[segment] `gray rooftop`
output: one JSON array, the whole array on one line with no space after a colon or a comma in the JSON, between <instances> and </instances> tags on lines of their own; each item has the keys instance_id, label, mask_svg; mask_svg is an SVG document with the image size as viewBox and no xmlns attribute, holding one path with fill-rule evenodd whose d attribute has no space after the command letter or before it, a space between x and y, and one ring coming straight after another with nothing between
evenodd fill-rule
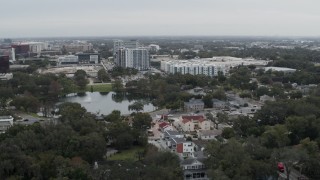
<instances>
[{"instance_id":1,"label":"gray rooftop","mask_svg":"<svg viewBox=\"0 0 320 180\"><path fill-rule=\"evenodd\" d=\"M201 135L208 136L212 135L217 136L222 134L222 130L219 130L216 129L212 130L200 130L199 132Z\"/></svg>"},{"instance_id":2,"label":"gray rooftop","mask_svg":"<svg viewBox=\"0 0 320 180\"><path fill-rule=\"evenodd\" d=\"M212 99L212 102L215 103L227 103L224 101L222 101L218 99Z\"/></svg>"},{"instance_id":3,"label":"gray rooftop","mask_svg":"<svg viewBox=\"0 0 320 180\"><path fill-rule=\"evenodd\" d=\"M203 99L190 99L189 102L186 102L184 103L188 105L191 104L189 105L194 104L203 104L205 103L201 100Z\"/></svg>"},{"instance_id":4,"label":"gray rooftop","mask_svg":"<svg viewBox=\"0 0 320 180\"><path fill-rule=\"evenodd\" d=\"M179 163L182 165L189 165L195 163L196 161L200 161L198 162L203 163L205 159L206 158L186 158L188 159L184 159Z\"/></svg>"},{"instance_id":5,"label":"gray rooftop","mask_svg":"<svg viewBox=\"0 0 320 180\"><path fill-rule=\"evenodd\" d=\"M170 136L181 135L182 135L180 132L176 131L169 130L164 132L166 133L166 134Z\"/></svg>"},{"instance_id":6,"label":"gray rooftop","mask_svg":"<svg viewBox=\"0 0 320 180\"><path fill-rule=\"evenodd\" d=\"M183 138L171 138L168 140L172 143L176 144L188 142Z\"/></svg>"}]
</instances>

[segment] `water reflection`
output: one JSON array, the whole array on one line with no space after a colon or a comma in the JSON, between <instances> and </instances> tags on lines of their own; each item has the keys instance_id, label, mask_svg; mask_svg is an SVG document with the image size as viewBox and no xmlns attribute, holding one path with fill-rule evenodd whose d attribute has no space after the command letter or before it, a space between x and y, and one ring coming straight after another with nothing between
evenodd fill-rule
<instances>
[{"instance_id":1,"label":"water reflection","mask_svg":"<svg viewBox=\"0 0 320 180\"><path fill-rule=\"evenodd\" d=\"M80 104L87 109L87 111L94 113L99 112L105 115L109 114L114 110L118 110L123 114L129 114L135 111L132 111L128 110L128 106L136 101L143 102L144 106L143 108L143 112L148 112L152 111L156 109L157 108L153 106L148 99L144 99L136 95L127 93L117 93L113 92L105 93L92 92L88 92L75 96L68 96L60 99L60 102L76 102Z\"/></svg>"}]
</instances>

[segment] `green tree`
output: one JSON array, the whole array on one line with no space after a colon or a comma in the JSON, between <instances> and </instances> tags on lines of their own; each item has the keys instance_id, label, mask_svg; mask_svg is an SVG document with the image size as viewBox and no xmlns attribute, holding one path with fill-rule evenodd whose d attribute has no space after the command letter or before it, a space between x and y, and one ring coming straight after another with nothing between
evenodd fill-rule
<instances>
[{"instance_id":1,"label":"green tree","mask_svg":"<svg viewBox=\"0 0 320 180\"><path fill-rule=\"evenodd\" d=\"M111 122L120 122L121 120L121 112L117 110L113 110L111 113L104 118L106 120L104 121Z\"/></svg>"},{"instance_id":2,"label":"green tree","mask_svg":"<svg viewBox=\"0 0 320 180\"><path fill-rule=\"evenodd\" d=\"M140 130L146 130L146 129L151 127L152 118L151 117L148 113L136 113L133 118L133 125L132 123L133 128Z\"/></svg>"},{"instance_id":3,"label":"green tree","mask_svg":"<svg viewBox=\"0 0 320 180\"><path fill-rule=\"evenodd\" d=\"M234 130L232 128L228 127L227 127L223 129L222 133L222 137L226 139L229 139L235 136Z\"/></svg>"},{"instance_id":4,"label":"green tree","mask_svg":"<svg viewBox=\"0 0 320 180\"><path fill-rule=\"evenodd\" d=\"M105 140L102 136L97 133L92 133L85 136L82 136L80 139L79 154L80 154L82 158L91 163L92 163L95 161L97 161L102 160L102 159L106 152L106 144Z\"/></svg>"},{"instance_id":5,"label":"green tree","mask_svg":"<svg viewBox=\"0 0 320 180\"><path fill-rule=\"evenodd\" d=\"M255 119L250 118L247 116L242 116L242 115L238 117L238 118L234 120L233 124L233 128L237 134L241 136L242 137L246 137L252 135L255 129L256 129L257 123L253 120Z\"/></svg>"},{"instance_id":6,"label":"green tree","mask_svg":"<svg viewBox=\"0 0 320 180\"><path fill-rule=\"evenodd\" d=\"M76 83L79 87L81 89L85 89L86 86L89 82L86 77L87 75L85 71L83 70L77 70L74 75L74 78Z\"/></svg>"},{"instance_id":7,"label":"green tree","mask_svg":"<svg viewBox=\"0 0 320 180\"><path fill-rule=\"evenodd\" d=\"M266 147L271 148L281 148L286 146L289 145L290 141L289 136L288 138L289 133L287 129L284 125L277 125L273 126L270 126L266 127L266 131L262 134L261 139L261 140Z\"/></svg>"},{"instance_id":8,"label":"green tree","mask_svg":"<svg viewBox=\"0 0 320 180\"><path fill-rule=\"evenodd\" d=\"M215 179L220 177L215 177L218 175L222 175L226 178L227 177L231 179L252 179L252 174L250 170L250 159L251 161L249 154L245 150L243 145L234 139L230 139L226 144L220 144L216 142L212 142L213 144L208 146L206 150L209 155L209 157L206 162L206 166L207 166L209 170L208 172L210 177ZM223 153L227 151L229 153Z\"/></svg>"},{"instance_id":9,"label":"green tree","mask_svg":"<svg viewBox=\"0 0 320 180\"><path fill-rule=\"evenodd\" d=\"M112 85L112 90L116 92L120 92L124 90L124 87L121 81L120 80L116 80Z\"/></svg>"},{"instance_id":10,"label":"green tree","mask_svg":"<svg viewBox=\"0 0 320 180\"><path fill-rule=\"evenodd\" d=\"M110 78L107 73L104 69L100 69L98 72L98 79L103 82L111 81L110 80Z\"/></svg>"},{"instance_id":11,"label":"green tree","mask_svg":"<svg viewBox=\"0 0 320 180\"><path fill-rule=\"evenodd\" d=\"M137 112L142 111L144 106L145 105L141 102L139 101L137 101L132 104L128 106L128 110L133 111L131 110L135 110Z\"/></svg>"}]
</instances>

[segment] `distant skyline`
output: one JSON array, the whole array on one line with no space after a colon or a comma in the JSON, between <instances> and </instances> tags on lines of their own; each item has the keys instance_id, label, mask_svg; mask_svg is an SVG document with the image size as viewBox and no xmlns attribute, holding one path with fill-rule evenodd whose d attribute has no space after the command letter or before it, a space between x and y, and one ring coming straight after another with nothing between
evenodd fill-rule
<instances>
[{"instance_id":1,"label":"distant skyline","mask_svg":"<svg viewBox=\"0 0 320 180\"><path fill-rule=\"evenodd\" d=\"M0 38L45 37L102 36L315 36L320 37L320 0L9 0L0 0L1 7L0 16Z\"/></svg>"}]
</instances>

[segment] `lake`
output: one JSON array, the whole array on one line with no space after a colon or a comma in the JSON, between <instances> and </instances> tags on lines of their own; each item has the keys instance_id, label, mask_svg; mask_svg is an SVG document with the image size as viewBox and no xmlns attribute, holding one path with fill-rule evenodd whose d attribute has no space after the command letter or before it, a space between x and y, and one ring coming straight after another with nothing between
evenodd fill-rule
<instances>
[{"instance_id":1,"label":"lake","mask_svg":"<svg viewBox=\"0 0 320 180\"><path fill-rule=\"evenodd\" d=\"M80 104L85 108L86 108L88 112L95 113L99 113L104 115L108 115L109 114L114 110L119 110L123 116L124 115L130 114L135 111L129 111L128 108L129 105L132 104L137 101L141 101L141 99L139 99L133 100L132 98L128 98L126 95L122 94L118 94L114 92L105 93L93 92L87 92L80 96L75 94L71 94L66 97L60 99L60 102L75 102ZM150 112L156 110L156 107L154 106L149 102L142 100L145 104L144 107L143 112Z\"/></svg>"}]
</instances>

